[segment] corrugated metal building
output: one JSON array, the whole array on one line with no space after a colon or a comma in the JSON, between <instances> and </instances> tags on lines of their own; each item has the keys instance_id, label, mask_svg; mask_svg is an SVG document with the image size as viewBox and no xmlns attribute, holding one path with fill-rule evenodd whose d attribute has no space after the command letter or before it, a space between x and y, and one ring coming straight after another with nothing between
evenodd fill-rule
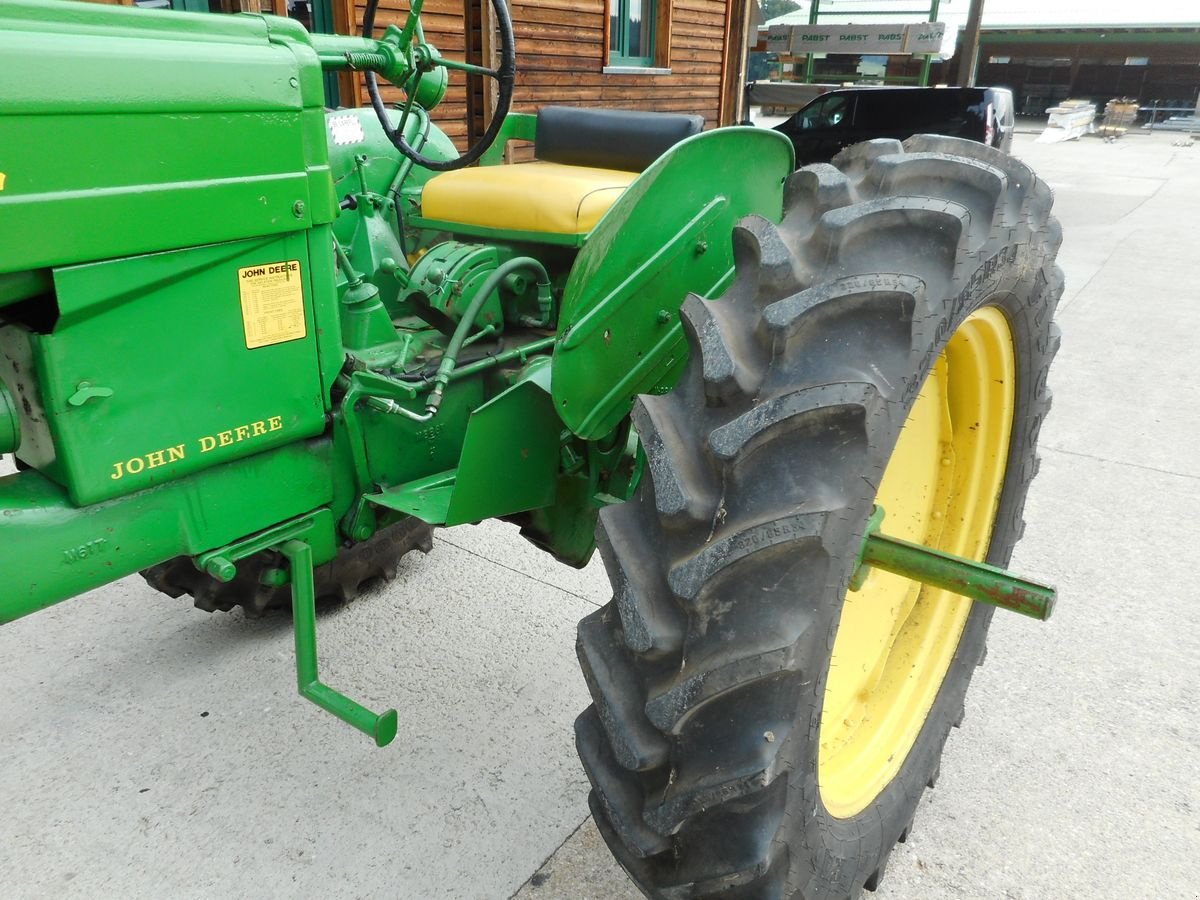
<instances>
[{"instance_id":1,"label":"corrugated metal building","mask_svg":"<svg viewBox=\"0 0 1200 900\"><path fill-rule=\"evenodd\" d=\"M1019 112L1036 115L1065 98L1087 98L1102 104L1112 98L1132 98L1147 107L1157 102L1160 106L1195 107L1200 91L1200 23L1193 26L1161 26L1019 27L985 28L982 32L976 83L1008 86L1013 90Z\"/></svg>"}]
</instances>

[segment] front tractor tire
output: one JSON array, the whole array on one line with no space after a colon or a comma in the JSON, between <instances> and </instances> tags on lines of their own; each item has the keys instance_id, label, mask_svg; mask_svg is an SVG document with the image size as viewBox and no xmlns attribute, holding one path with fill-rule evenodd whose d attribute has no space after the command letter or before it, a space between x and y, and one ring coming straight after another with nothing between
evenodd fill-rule
<instances>
[{"instance_id":1,"label":"front tractor tire","mask_svg":"<svg viewBox=\"0 0 1200 900\"><path fill-rule=\"evenodd\" d=\"M681 310L691 354L680 383L670 395L641 397L632 415L646 452L649 474L631 501L602 510L598 541L613 584L613 602L580 622L577 650L594 703L576 721L577 746L593 788L590 803L599 828L620 863L648 896L659 898L849 898L876 887L895 843L906 839L922 791L934 783L948 729L961 721L968 681L983 655L991 608L878 571L851 590L869 517L877 504L885 509L884 533L1004 566L1021 532L1025 494L1037 469L1036 438L1050 401L1045 374L1059 343L1052 316L1062 288L1050 191L1024 164L996 150L956 139L919 135L906 142L874 141L847 149L830 164L805 167L788 180L781 224L750 216L734 230L736 282L718 302L689 297Z\"/></svg>"}]
</instances>

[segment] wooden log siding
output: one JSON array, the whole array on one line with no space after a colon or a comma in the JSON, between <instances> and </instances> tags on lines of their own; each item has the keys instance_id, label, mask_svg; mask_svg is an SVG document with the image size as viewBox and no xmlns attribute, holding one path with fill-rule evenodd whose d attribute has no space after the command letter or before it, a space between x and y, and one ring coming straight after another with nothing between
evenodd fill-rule
<instances>
[{"instance_id":1,"label":"wooden log siding","mask_svg":"<svg viewBox=\"0 0 1200 900\"><path fill-rule=\"evenodd\" d=\"M659 59L671 68L670 75L604 74L608 7L606 0L546 0L537 4L523 0L514 0L512 8L518 48L518 76L513 109L534 112L539 106L553 104L616 107L668 112L687 112L703 115L709 128L719 123L726 10L726 0L673 0L666 34L658 27Z\"/></svg>"},{"instance_id":2,"label":"wooden log siding","mask_svg":"<svg viewBox=\"0 0 1200 900\"><path fill-rule=\"evenodd\" d=\"M605 74L608 18L608 0L510 0L519 63L512 110L531 113L544 105L604 106L703 115L709 128L722 123L722 90L727 72L726 37L731 6L740 11L744 0L673 0L665 36L661 16L657 40L667 42L665 54L660 44L659 62L669 63L670 75ZM427 0L422 15L426 38L448 58L463 59L467 48L464 40L465 4L473 0ZM465 77L452 72L446 100L434 110L433 118L462 149L467 137ZM391 22L403 23L408 7L407 0L380 0L376 20L377 35ZM382 93L388 103L401 102L402 92L387 86ZM361 29L363 3L356 3L354 10L357 29ZM360 103L370 104L359 79ZM529 157L527 151L514 154L517 159Z\"/></svg>"}]
</instances>

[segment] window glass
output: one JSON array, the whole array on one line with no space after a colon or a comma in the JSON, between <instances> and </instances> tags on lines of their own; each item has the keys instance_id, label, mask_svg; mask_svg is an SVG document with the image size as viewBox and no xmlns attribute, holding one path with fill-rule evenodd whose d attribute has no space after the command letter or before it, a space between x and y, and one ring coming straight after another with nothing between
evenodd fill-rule
<instances>
[{"instance_id":1,"label":"window glass","mask_svg":"<svg viewBox=\"0 0 1200 900\"><path fill-rule=\"evenodd\" d=\"M798 124L801 129L823 129L850 125L850 102L851 98L846 95L830 94L815 101L798 114Z\"/></svg>"},{"instance_id":2,"label":"window glass","mask_svg":"<svg viewBox=\"0 0 1200 900\"><path fill-rule=\"evenodd\" d=\"M652 66L654 61L654 26L657 0L610 0L609 28L610 32L610 65Z\"/></svg>"},{"instance_id":3,"label":"window glass","mask_svg":"<svg viewBox=\"0 0 1200 900\"><path fill-rule=\"evenodd\" d=\"M288 0L287 5L287 10L288 16L301 22L309 32L314 30L313 26L312 3L308 0Z\"/></svg>"},{"instance_id":4,"label":"window glass","mask_svg":"<svg viewBox=\"0 0 1200 900\"><path fill-rule=\"evenodd\" d=\"M647 57L651 55L650 41L651 31L651 23L646 20L644 7L650 6L649 0L628 0L629 18L629 32L628 55L634 57Z\"/></svg>"}]
</instances>

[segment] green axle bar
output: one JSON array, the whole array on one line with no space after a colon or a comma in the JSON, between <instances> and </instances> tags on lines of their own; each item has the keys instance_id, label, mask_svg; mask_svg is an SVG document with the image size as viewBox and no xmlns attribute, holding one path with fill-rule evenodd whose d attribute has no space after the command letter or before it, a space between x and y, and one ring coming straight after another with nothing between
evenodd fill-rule
<instances>
[{"instance_id":1,"label":"green axle bar","mask_svg":"<svg viewBox=\"0 0 1200 900\"><path fill-rule=\"evenodd\" d=\"M860 561L860 568L851 585L856 588L865 580L866 570L873 567L919 582L1042 621L1050 618L1056 599L1056 588L1019 577L1001 568L950 554L881 534L879 529L884 513L878 506L870 521Z\"/></svg>"},{"instance_id":2,"label":"green axle bar","mask_svg":"<svg viewBox=\"0 0 1200 900\"><path fill-rule=\"evenodd\" d=\"M228 581L236 575L235 561L269 548L285 556L290 570L298 690L301 695L374 739L378 747L387 746L397 735L398 717L394 708L377 714L320 681L318 671L312 541L322 539L318 536L331 532L328 510L322 510L201 556L195 562L218 580ZM1020 578L999 568L884 535L879 531L885 511L878 506L869 521L858 570L850 586L857 590L864 583L870 568L878 568L916 581L1043 621L1050 616L1056 597L1055 588ZM279 571L280 583L290 575Z\"/></svg>"}]
</instances>

